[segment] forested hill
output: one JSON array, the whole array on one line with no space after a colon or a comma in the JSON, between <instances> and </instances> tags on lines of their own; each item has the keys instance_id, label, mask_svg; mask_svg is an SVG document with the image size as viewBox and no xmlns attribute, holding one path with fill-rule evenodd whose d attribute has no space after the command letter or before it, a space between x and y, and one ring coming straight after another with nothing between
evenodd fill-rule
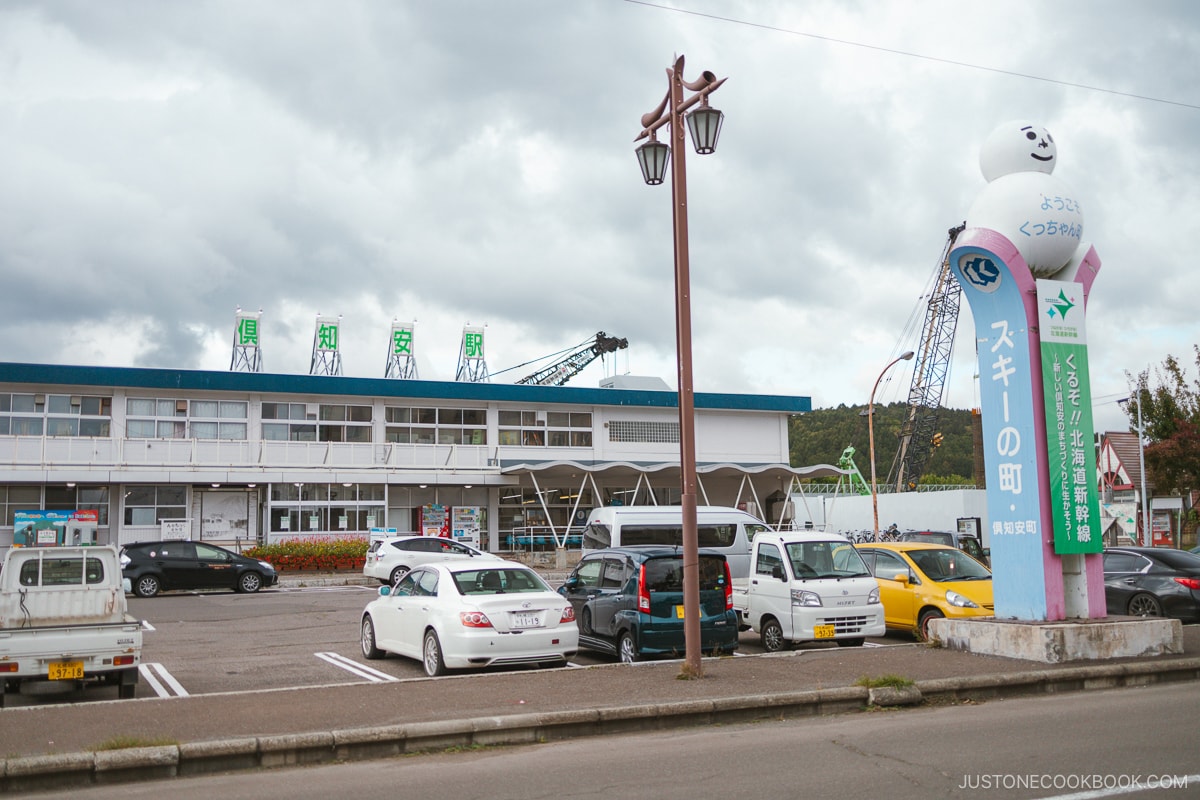
<instances>
[{"instance_id":1,"label":"forested hill","mask_svg":"<svg viewBox=\"0 0 1200 800\"><path fill-rule=\"evenodd\" d=\"M848 445L855 448L854 461L869 483L870 477L868 421L862 406L850 407L843 405L836 408L818 409L792 418L789 433L791 464L798 467L819 464L837 465L843 451ZM973 469L972 416L970 409L943 409L939 411L936 431L942 434L941 445L932 449L921 483L975 484ZM888 405L876 405L874 431L877 481L886 481L899 445L898 435L907 409L906 405L898 402Z\"/></svg>"}]
</instances>

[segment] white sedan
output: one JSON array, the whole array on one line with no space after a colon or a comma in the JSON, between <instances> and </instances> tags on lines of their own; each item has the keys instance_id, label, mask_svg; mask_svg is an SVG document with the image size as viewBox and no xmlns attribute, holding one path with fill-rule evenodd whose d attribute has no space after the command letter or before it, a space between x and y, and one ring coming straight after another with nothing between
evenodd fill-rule
<instances>
[{"instance_id":1,"label":"white sedan","mask_svg":"<svg viewBox=\"0 0 1200 800\"><path fill-rule=\"evenodd\" d=\"M465 558L480 558L495 559L499 557L453 540L434 536L406 535L373 541L364 562L363 571L364 576L375 578L386 585L393 585L411 569L425 564Z\"/></svg>"},{"instance_id":2,"label":"white sedan","mask_svg":"<svg viewBox=\"0 0 1200 800\"><path fill-rule=\"evenodd\" d=\"M412 569L393 587L380 587L379 597L366 605L361 620L361 647L364 658L379 659L389 652L420 660L429 676L445 675L446 670L513 664L561 666L578 651L579 634L572 605L530 568L514 561L471 559L430 564Z\"/></svg>"}]
</instances>

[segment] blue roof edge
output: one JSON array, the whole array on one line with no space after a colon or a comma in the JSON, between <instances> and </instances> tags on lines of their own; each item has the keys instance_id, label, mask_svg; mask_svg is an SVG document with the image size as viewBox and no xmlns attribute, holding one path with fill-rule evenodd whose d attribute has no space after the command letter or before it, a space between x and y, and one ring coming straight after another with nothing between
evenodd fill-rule
<instances>
[{"instance_id":1,"label":"blue roof edge","mask_svg":"<svg viewBox=\"0 0 1200 800\"><path fill-rule=\"evenodd\" d=\"M199 391L220 391L267 394L311 394L333 396L369 396L487 402L491 401L644 407L677 407L678 392L607 388L588 388L376 378L344 377L130 367L108 367L0 362L0 383L43 384L116 388L121 387ZM811 397L722 393L695 393L695 408L804 413L812 410Z\"/></svg>"}]
</instances>

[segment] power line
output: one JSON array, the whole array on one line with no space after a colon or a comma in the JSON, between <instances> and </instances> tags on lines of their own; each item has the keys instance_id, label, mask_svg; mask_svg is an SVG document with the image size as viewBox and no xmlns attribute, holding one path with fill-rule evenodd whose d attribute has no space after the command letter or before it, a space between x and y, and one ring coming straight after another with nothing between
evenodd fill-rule
<instances>
[{"instance_id":1,"label":"power line","mask_svg":"<svg viewBox=\"0 0 1200 800\"><path fill-rule=\"evenodd\" d=\"M658 4L644 0L623 0L632 4L764 30L828 42L938 63L1081 89L1186 108L1200 110L1200 105L1072 82L933 56L858 42L755 22Z\"/></svg>"}]
</instances>

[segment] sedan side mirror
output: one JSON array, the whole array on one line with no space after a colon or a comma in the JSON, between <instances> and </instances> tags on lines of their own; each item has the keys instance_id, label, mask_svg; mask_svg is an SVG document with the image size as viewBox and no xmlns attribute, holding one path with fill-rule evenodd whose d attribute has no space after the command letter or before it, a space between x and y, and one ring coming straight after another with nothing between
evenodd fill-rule
<instances>
[{"instance_id":1,"label":"sedan side mirror","mask_svg":"<svg viewBox=\"0 0 1200 800\"><path fill-rule=\"evenodd\" d=\"M389 596L391 593L391 587L386 585L379 588L378 592L380 596L385 597Z\"/></svg>"},{"instance_id":2,"label":"sedan side mirror","mask_svg":"<svg viewBox=\"0 0 1200 800\"><path fill-rule=\"evenodd\" d=\"M578 585L579 582L577 576L571 576L566 579L563 585L563 589L575 589Z\"/></svg>"},{"instance_id":3,"label":"sedan side mirror","mask_svg":"<svg viewBox=\"0 0 1200 800\"><path fill-rule=\"evenodd\" d=\"M905 572L900 572L893 575L891 579L902 584L906 585L910 583L910 575Z\"/></svg>"}]
</instances>

